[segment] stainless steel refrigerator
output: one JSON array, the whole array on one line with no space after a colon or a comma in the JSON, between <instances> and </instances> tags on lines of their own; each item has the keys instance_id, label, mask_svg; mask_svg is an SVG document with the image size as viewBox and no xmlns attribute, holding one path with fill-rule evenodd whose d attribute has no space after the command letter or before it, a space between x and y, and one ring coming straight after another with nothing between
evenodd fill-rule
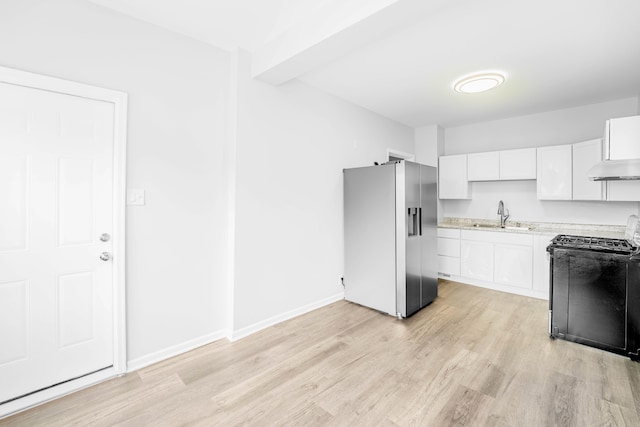
<instances>
[{"instance_id":1,"label":"stainless steel refrigerator","mask_svg":"<svg viewBox=\"0 0 640 427\"><path fill-rule=\"evenodd\" d=\"M344 169L344 224L345 260L344 283L346 300L399 317L408 317L434 300L437 295L437 168L406 161L375 166L348 169Z\"/></svg>"}]
</instances>

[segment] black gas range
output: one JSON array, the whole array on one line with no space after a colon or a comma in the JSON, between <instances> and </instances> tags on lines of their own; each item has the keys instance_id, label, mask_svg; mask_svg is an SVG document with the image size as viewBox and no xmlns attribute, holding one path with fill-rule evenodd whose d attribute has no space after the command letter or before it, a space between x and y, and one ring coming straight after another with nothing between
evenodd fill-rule
<instances>
[{"instance_id":1,"label":"black gas range","mask_svg":"<svg viewBox=\"0 0 640 427\"><path fill-rule=\"evenodd\" d=\"M558 338L587 345L627 356L634 360L639 361L640 345L640 248L625 239L616 239L567 235L562 234L555 237L547 248L551 256L550 271L550 294L549 333L552 338Z\"/></svg>"}]
</instances>

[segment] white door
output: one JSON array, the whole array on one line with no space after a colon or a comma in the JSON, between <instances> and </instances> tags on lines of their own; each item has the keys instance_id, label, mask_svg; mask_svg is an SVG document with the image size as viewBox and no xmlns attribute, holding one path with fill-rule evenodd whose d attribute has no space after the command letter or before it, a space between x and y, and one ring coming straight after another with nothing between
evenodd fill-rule
<instances>
[{"instance_id":1,"label":"white door","mask_svg":"<svg viewBox=\"0 0 640 427\"><path fill-rule=\"evenodd\" d=\"M0 82L0 403L112 366L114 362L113 339L113 263L107 258L112 250L113 216L112 196L114 107L111 103Z\"/></svg>"}]
</instances>

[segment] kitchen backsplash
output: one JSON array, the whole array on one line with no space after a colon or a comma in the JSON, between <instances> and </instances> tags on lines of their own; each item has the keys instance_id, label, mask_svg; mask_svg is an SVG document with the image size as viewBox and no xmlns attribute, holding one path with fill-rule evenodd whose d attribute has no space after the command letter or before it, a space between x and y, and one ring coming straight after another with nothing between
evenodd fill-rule
<instances>
[{"instance_id":1,"label":"kitchen backsplash","mask_svg":"<svg viewBox=\"0 0 640 427\"><path fill-rule=\"evenodd\" d=\"M536 194L536 180L524 181L476 182L471 184L472 200L441 200L443 211L443 217L460 218L476 218L493 220L497 218L498 201L503 200L506 209L509 209L511 221L551 222L585 224L600 224L625 225L629 215L639 213L640 204L636 202L584 201L556 201L538 200Z\"/></svg>"}]
</instances>

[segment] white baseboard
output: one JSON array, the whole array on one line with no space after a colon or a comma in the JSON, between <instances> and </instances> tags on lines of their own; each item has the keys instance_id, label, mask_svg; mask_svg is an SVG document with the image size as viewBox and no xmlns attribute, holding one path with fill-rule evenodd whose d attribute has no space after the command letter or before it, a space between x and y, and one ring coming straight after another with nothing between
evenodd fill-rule
<instances>
[{"instance_id":1,"label":"white baseboard","mask_svg":"<svg viewBox=\"0 0 640 427\"><path fill-rule=\"evenodd\" d=\"M344 292L340 292L340 293L289 311L255 323L253 324L231 332L229 337L230 341L236 341L264 329L279 323L290 319L343 299L344 299Z\"/></svg>"},{"instance_id":2,"label":"white baseboard","mask_svg":"<svg viewBox=\"0 0 640 427\"><path fill-rule=\"evenodd\" d=\"M132 372L211 343L223 338L233 341L238 340L266 328L338 301L344 299L344 291L334 295L261 321L235 331L223 330L209 334L166 348L144 356L128 361L126 372ZM79 390L117 376L117 372L110 368L81 378L5 404L0 406L0 418L10 415L48 401Z\"/></svg>"},{"instance_id":3,"label":"white baseboard","mask_svg":"<svg viewBox=\"0 0 640 427\"><path fill-rule=\"evenodd\" d=\"M153 364L181 354L202 346L206 345L223 338L228 338L229 332L225 330L222 330L193 339L152 353L132 360L128 361L127 366L127 372L132 372Z\"/></svg>"}]
</instances>

